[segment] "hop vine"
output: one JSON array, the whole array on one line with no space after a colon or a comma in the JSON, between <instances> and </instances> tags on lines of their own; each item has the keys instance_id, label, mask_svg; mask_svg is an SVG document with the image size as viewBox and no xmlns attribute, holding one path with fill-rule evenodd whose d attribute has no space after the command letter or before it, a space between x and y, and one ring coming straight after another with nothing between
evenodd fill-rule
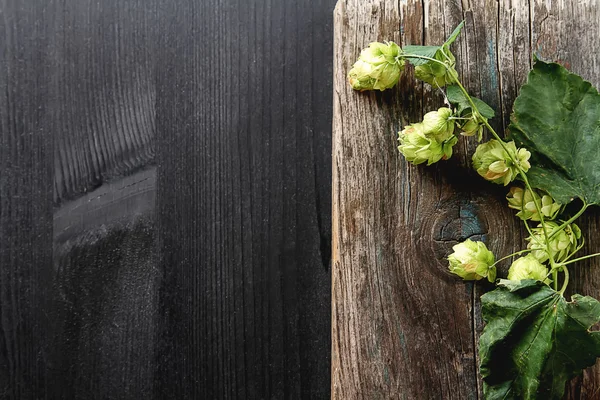
<instances>
[{"instance_id":1,"label":"hop vine","mask_svg":"<svg viewBox=\"0 0 600 400\"><path fill-rule=\"evenodd\" d=\"M478 145L472 157L472 167L482 179L509 188L506 197L507 205L522 222L529 235L521 248L498 259L483 241L466 240L454 246L448 258L449 272L466 281L490 281L496 288L482 296L482 314L486 325L481 336L479 349L485 398L557 399L562 397L566 382L594 363L600 354L600 332L591 332L590 327L600 321L600 302L590 297L577 295L569 302L563 297L569 283L569 268L572 264L600 255L592 254L576 257L585 244L582 231L575 222L591 205L600 204L600 162L593 171L586 161L597 158L600 146L600 95L589 83L558 65L537 60L514 105L508 137L501 137L488 122L495 114L493 109L481 100L471 96L460 81L456 68L456 58L449 49L464 27L462 22L442 45L436 46L399 46L392 42L370 43L348 73L349 84L356 90L385 90L396 86L408 63L413 65L416 78L445 93L446 106L427 112L420 121L407 124L398 134L398 151L409 163L430 165L447 160L453 156L453 147L462 139L474 138L480 143L485 136L491 139ZM511 260L506 278L497 277L497 264ZM581 204L578 210L566 205L577 198Z\"/></svg>"}]
</instances>

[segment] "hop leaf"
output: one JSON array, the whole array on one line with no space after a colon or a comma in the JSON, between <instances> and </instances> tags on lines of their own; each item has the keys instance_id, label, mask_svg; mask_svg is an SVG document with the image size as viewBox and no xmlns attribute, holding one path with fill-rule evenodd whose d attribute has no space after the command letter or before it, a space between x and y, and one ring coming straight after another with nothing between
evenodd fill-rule
<instances>
[{"instance_id":1,"label":"hop leaf","mask_svg":"<svg viewBox=\"0 0 600 400\"><path fill-rule=\"evenodd\" d=\"M549 246L550 251L555 261L559 262L563 261L572 253L577 250L580 243L581 235L581 231L577 225L573 223L566 226L563 230L559 232L550 239ZM529 241L528 248L534 250L530 253L540 262L544 262L549 259L544 232L541 224L537 227L532 229L533 235L525 239ZM559 223L552 221L545 222L546 228L546 234L549 238L553 232L559 228Z\"/></svg>"},{"instance_id":2,"label":"hop leaf","mask_svg":"<svg viewBox=\"0 0 600 400\"><path fill-rule=\"evenodd\" d=\"M516 214L520 219L525 220L540 221L540 217L534 202L534 198L540 207L544 219L553 220L557 215L561 207L559 203L555 202L553 198L546 194L540 195L534 192L532 196L531 191L518 187L512 187L507 197L510 208L520 211Z\"/></svg>"},{"instance_id":3,"label":"hop leaf","mask_svg":"<svg viewBox=\"0 0 600 400\"><path fill-rule=\"evenodd\" d=\"M466 280L478 280L487 277L490 282L494 282L496 278L496 267L494 266L495 258L492 252L487 249L486 245L482 242L478 242L467 240L452 247L454 252L448 256L449 266L450 272L455 274Z\"/></svg>"},{"instance_id":4,"label":"hop leaf","mask_svg":"<svg viewBox=\"0 0 600 400\"><path fill-rule=\"evenodd\" d=\"M426 133L424 123L416 123L405 127L399 134L399 144L398 149L408 161L416 165L426 162L430 165L443 159L449 159L452 155L452 149L459 139L456 136L452 135L446 140L439 141L435 135Z\"/></svg>"},{"instance_id":5,"label":"hop leaf","mask_svg":"<svg viewBox=\"0 0 600 400\"><path fill-rule=\"evenodd\" d=\"M393 42L382 43L374 42L367 48L362 51L358 60L348 74L348 79L353 89L362 91L365 90L384 90L392 87L396 85L404 68L405 62L401 57L402 50L398 45Z\"/></svg>"},{"instance_id":6,"label":"hop leaf","mask_svg":"<svg viewBox=\"0 0 600 400\"><path fill-rule=\"evenodd\" d=\"M588 204L600 204L600 158L597 153L600 146L600 96L597 90L588 82L557 64L548 64L537 60L534 66L514 103L509 129L511 137L517 144L526 146L532 153L535 164L527 174L530 184L535 188L542 189L562 204L567 204L575 198L580 198Z\"/></svg>"},{"instance_id":7,"label":"hop leaf","mask_svg":"<svg viewBox=\"0 0 600 400\"><path fill-rule=\"evenodd\" d=\"M518 165L525 173L530 167L529 161L530 154L525 148L517 149L514 142L503 143L506 151L498 140L493 139L478 146L473 156L473 166L480 176L495 183L507 185L518 175ZM516 159L516 164L511 160Z\"/></svg>"},{"instance_id":8,"label":"hop leaf","mask_svg":"<svg viewBox=\"0 0 600 400\"><path fill-rule=\"evenodd\" d=\"M547 277L548 273L547 267L540 263L533 255L530 254L524 257L521 257L514 261L511 265L508 272L508 279L517 281L531 279L541 281L547 284L551 282Z\"/></svg>"},{"instance_id":9,"label":"hop leaf","mask_svg":"<svg viewBox=\"0 0 600 400\"><path fill-rule=\"evenodd\" d=\"M447 98L450 103L456 106L459 113L460 114L469 112L469 116L473 112L471 104L468 99L459 87L455 85L447 86L446 92ZM494 110L486 103L476 97L470 96L477 110L478 114L485 119L493 118L495 114Z\"/></svg>"},{"instance_id":10,"label":"hop leaf","mask_svg":"<svg viewBox=\"0 0 600 400\"><path fill-rule=\"evenodd\" d=\"M482 295L482 315L486 325L480 338L479 351L481 361L480 370L484 383L483 388L485 399L561 399L564 393L566 382L596 362L596 357L600 355L600 332L590 331L590 327L600 320L600 303L593 298L574 295L571 302L567 302L561 295L547 286L532 280L526 280L518 282L501 280L498 289Z\"/></svg>"}]
</instances>

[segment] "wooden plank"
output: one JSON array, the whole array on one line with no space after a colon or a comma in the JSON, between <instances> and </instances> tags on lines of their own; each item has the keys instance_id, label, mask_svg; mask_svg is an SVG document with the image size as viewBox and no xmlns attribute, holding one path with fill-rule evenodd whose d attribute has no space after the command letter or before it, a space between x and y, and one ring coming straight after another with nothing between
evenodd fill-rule
<instances>
[{"instance_id":1,"label":"wooden plank","mask_svg":"<svg viewBox=\"0 0 600 400\"><path fill-rule=\"evenodd\" d=\"M1 124L0 227L0 398L63 398L86 399L127 398L325 398L329 392L330 294L330 168L332 0L294 2L152 1L129 0L45 2L0 1L2 65L0 108ZM160 127L158 159L154 161L156 128Z\"/></svg>"},{"instance_id":2,"label":"wooden plank","mask_svg":"<svg viewBox=\"0 0 600 400\"><path fill-rule=\"evenodd\" d=\"M514 99L531 65L531 50L546 49L545 58L558 59L598 85L598 65L591 50L598 35L598 6L591 2L561 1L534 1L521 4L510 1L471 1L455 2L433 1L370 1L340 0L335 11L333 156L333 256L332 397L337 399L356 398L477 398L481 396L477 375L478 362L475 350L482 323L479 313L478 298L489 286L465 284L448 275L444 258L456 242L472 237L484 239L496 254L505 254L523 245L524 234L515 218L505 205L504 189L478 181L468 164L476 143L461 143L451 160L430 168L409 166L397 153L396 132L409 122L419 121L424 113L443 105L439 94L416 83L409 73L402 78L398 88L382 93L355 93L344 77L361 50L374 40L394 40L402 44L439 44L462 19L466 21L464 33L455 46L459 73L468 90L494 107L499 116L490 122L501 132L506 127ZM585 372L583 384L575 383L571 396L596 396L598 374L596 368ZM588 268L582 278L584 293L599 297L596 273ZM586 223L589 236L595 236L599 217L592 216ZM499 234L506 231L515 232L512 236ZM575 38L584 46L573 46Z\"/></svg>"},{"instance_id":3,"label":"wooden plank","mask_svg":"<svg viewBox=\"0 0 600 400\"><path fill-rule=\"evenodd\" d=\"M339 1L335 12L333 156L333 312L332 397L336 399L437 398L473 398L477 396L472 323L472 287L460 284L446 274L442 259L448 248L460 238L485 235L489 228L482 215L482 204L469 201L470 194L459 191L448 182L457 180L435 168L424 171L408 167L397 155L397 132L403 124L418 119L422 110L413 106L430 100L409 75L403 78L399 88L385 93L355 93L347 84L345 76L361 49L374 40L394 40L400 43L422 44L424 11L420 2L399 3L391 1Z\"/></svg>"},{"instance_id":4,"label":"wooden plank","mask_svg":"<svg viewBox=\"0 0 600 400\"><path fill-rule=\"evenodd\" d=\"M332 1L214 1L70 0L64 1L0 0L0 89L0 399L214 398L326 398L330 389L330 189ZM157 126L159 130L159 156L155 161Z\"/></svg>"},{"instance_id":5,"label":"wooden plank","mask_svg":"<svg viewBox=\"0 0 600 400\"><path fill-rule=\"evenodd\" d=\"M21 1L0 1L0 300L0 399L43 399L50 384L46 362L48 358L48 332L51 326L50 308L52 272L52 162L53 140L48 123L49 76L48 63L48 24L38 23L48 8L45 1Z\"/></svg>"},{"instance_id":6,"label":"wooden plank","mask_svg":"<svg viewBox=\"0 0 600 400\"><path fill-rule=\"evenodd\" d=\"M50 95L45 105L50 110L48 120L55 146L53 167L54 189L54 286L58 293L52 309L53 329L47 332L52 349L48 362L51 369L51 384L47 391L48 398L100 399L111 398L152 398L157 369L155 352L159 329L158 308L160 276L155 217L155 194L156 172L154 166L155 108L156 93L154 76L157 29L156 2L136 0L82 1L50 2L45 16L40 18L51 26Z\"/></svg>"},{"instance_id":7,"label":"wooden plank","mask_svg":"<svg viewBox=\"0 0 600 400\"><path fill-rule=\"evenodd\" d=\"M330 237L330 177L331 53L333 0L265 1L208 0L201 2L194 1L162 2L160 12L168 17L158 45L162 49L157 66L157 198L159 237L164 272L160 308L163 317L156 394L161 398L251 398L326 398L329 392L330 302L329 259Z\"/></svg>"}]
</instances>

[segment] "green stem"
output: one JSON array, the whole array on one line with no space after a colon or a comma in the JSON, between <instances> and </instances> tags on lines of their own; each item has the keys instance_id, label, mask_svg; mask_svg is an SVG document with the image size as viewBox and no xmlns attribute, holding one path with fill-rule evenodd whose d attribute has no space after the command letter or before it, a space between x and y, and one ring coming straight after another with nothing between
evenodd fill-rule
<instances>
[{"instance_id":1,"label":"green stem","mask_svg":"<svg viewBox=\"0 0 600 400\"><path fill-rule=\"evenodd\" d=\"M549 238L550 240L564 229L565 227L573 222L582 215L589 206L584 200L584 202L583 207L573 216L568 220L563 222L561 225L550 233Z\"/></svg>"},{"instance_id":2,"label":"green stem","mask_svg":"<svg viewBox=\"0 0 600 400\"><path fill-rule=\"evenodd\" d=\"M447 65L443 62L436 59L430 57L412 54L408 54L404 53L400 55L399 54L398 58L414 58L423 59L441 64L447 68Z\"/></svg>"},{"instance_id":3,"label":"green stem","mask_svg":"<svg viewBox=\"0 0 600 400\"><path fill-rule=\"evenodd\" d=\"M519 164L517 159L512 156L506 147L504 142L485 118L482 118L483 123L493 136L498 141L505 152L510 158L513 163L516 167L518 172L526 187L531 192L536 211L539 215L546 246L546 251L549 257L550 264L553 275L554 285L555 291L557 288L557 279L558 275L556 263L553 255L550 249L550 236L546 229L546 225L539 201L535 198L535 193L525 173ZM469 94L460 81L457 72L447 67L449 66L445 63L430 57L416 55L404 54L402 56L406 58L416 58L423 59L443 65L452 75L455 82L462 92L472 108L474 114L481 115ZM561 295L566 289L568 282L568 272L566 268L562 268L565 274L565 280L561 291ZM533 236L533 234L527 223L524 222L529 234ZM576 214L575 219L582 214L585 209ZM552 234L558 234L553 231Z\"/></svg>"},{"instance_id":4,"label":"green stem","mask_svg":"<svg viewBox=\"0 0 600 400\"><path fill-rule=\"evenodd\" d=\"M565 292L568 285L569 279L569 273L567 268L565 267L563 267L564 277L564 281L560 291L559 292L559 293L562 297L564 293Z\"/></svg>"},{"instance_id":5,"label":"green stem","mask_svg":"<svg viewBox=\"0 0 600 400\"><path fill-rule=\"evenodd\" d=\"M498 141L505 152L510 158L513 163L516 167L521 178L525 184L526 188L531 192L533 201L537 212L540 218L540 224L542 225L543 229L542 229L546 245L546 250L548 254L551 266L553 269L555 264L554 258L550 250L549 234L546 231L544 218L541 210L541 206L535 196L532 186L531 186L525 173L520 166L517 159L513 157L508 150L504 142L496 132L492 126L488 123L487 119L482 119L483 123L493 136ZM472 99L458 78L457 73L449 69L447 70L453 73L453 77L456 83L465 96L473 110L479 112ZM528 231L532 234L529 228ZM526 223L524 224L528 227Z\"/></svg>"},{"instance_id":6,"label":"green stem","mask_svg":"<svg viewBox=\"0 0 600 400\"><path fill-rule=\"evenodd\" d=\"M525 249L513 253L503 257L494 262L490 267L492 267L496 265L502 261L514 256L525 253L526 252L530 252L533 250L531 249Z\"/></svg>"},{"instance_id":7,"label":"green stem","mask_svg":"<svg viewBox=\"0 0 600 400\"><path fill-rule=\"evenodd\" d=\"M560 267L563 267L570 264L587 259L595 257L600 256L600 253L595 253L593 254L592 254L584 256L561 263L557 264L559 268Z\"/></svg>"},{"instance_id":8,"label":"green stem","mask_svg":"<svg viewBox=\"0 0 600 400\"><path fill-rule=\"evenodd\" d=\"M523 221L524 225L525 225L526 229L530 236L533 236L533 233L528 223L526 222L528 221Z\"/></svg>"}]
</instances>

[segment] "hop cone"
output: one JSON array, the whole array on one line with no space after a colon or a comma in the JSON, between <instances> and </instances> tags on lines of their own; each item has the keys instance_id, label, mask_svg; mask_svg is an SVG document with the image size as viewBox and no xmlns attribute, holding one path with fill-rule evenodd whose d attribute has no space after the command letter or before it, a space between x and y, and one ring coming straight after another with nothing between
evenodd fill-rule
<instances>
[{"instance_id":1,"label":"hop cone","mask_svg":"<svg viewBox=\"0 0 600 400\"><path fill-rule=\"evenodd\" d=\"M400 58L402 51L400 47L393 42L381 43L377 42L373 42L365 49L361 53L359 58L348 73L348 79L353 89L361 91L368 90L384 90L392 87L396 85L404 68L405 61Z\"/></svg>"},{"instance_id":2,"label":"hop cone","mask_svg":"<svg viewBox=\"0 0 600 400\"><path fill-rule=\"evenodd\" d=\"M556 234L550 239L548 247L555 261L559 262L563 261L572 253L576 250L580 242L581 236L581 232L579 228L575 223L566 226L563 230ZM529 248L534 250L530 253L539 261L544 262L549 259L544 232L541 224L537 227L532 229L533 235L527 238ZM546 234L549 238L552 232L560 226L556 221L546 221Z\"/></svg>"},{"instance_id":3,"label":"hop cone","mask_svg":"<svg viewBox=\"0 0 600 400\"><path fill-rule=\"evenodd\" d=\"M493 139L478 146L473 156L473 166L479 175L492 182L506 185L515 179L518 174L518 164L525 173L530 167L529 161L530 155L529 151L523 148L517 149L513 141L504 144L506 151L498 140ZM516 163L511 160L516 160Z\"/></svg>"},{"instance_id":4,"label":"hop cone","mask_svg":"<svg viewBox=\"0 0 600 400\"><path fill-rule=\"evenodd\" d=\"M454 252L448 256L449 266L450 272L455 274L466 280L478 280L487 277L490 282L494 282L496 278L496 269L493 265L495 261L493 253L487 249L486 245L482 242L478 242L467 240L452 247Z\"/></svg>"}]
</instances>

